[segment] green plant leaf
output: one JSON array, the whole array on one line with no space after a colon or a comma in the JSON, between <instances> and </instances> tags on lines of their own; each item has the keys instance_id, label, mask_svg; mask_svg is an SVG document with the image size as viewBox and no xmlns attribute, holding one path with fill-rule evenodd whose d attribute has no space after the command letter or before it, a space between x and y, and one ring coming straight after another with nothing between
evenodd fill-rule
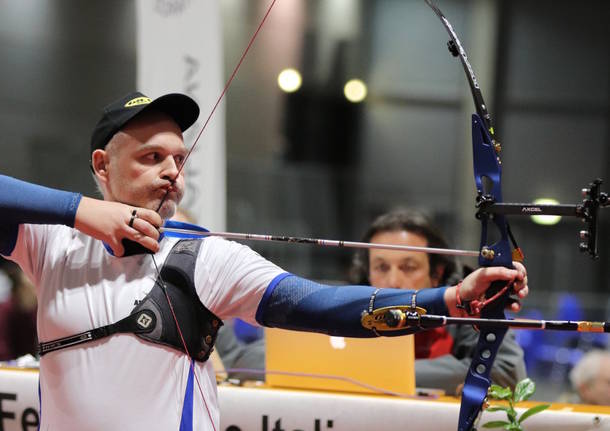
<instances>
[{"instance_id":1,"label":"green plant leaf","mask_svg":"<svg viewBox=\"0 0 610 431\"><path fill-rule=\"evenodd\" d=\"M505 430L510 431L523 431L523 429L520 424L516 423L510 423L512 424L505 425L504 428Z\"/></svg>"},{"instance_id":2,"label":"green plant leaf","mask_svg":"<svg viewBox=\"0 0 610 431\"><path fill-rule=\"evenodd\" d=\"M507 425L510 425L510 423L505 421L491 421L482 425L483 428L502 428Z\"/></svg>"},{"instance_id":3,"label":"green plant leaf","mask_svg":"<svg viewBox=\"0 0 610 431\"><path fill-rule=\"evenodd\" d=\"M548 404L541 404L536 406L535 406L527 410L521 415L519 419L519 423L522 423L525 419L550 407L552 405Z\"/></svg>"},{"instance_id":4,"label":"green plant leaf","mask_svg":"<svg viewBox=\"0 0 610 431\"><path fill-rule=\"evenodd\" d=\"M512 390L508 387L503 388L503 387L496 385L491 385L490 389L488 393L489 396L494 399L503 400L507 400L511 398L512 396Z\"/></svg>"},{"instance_id":5,"label":"green plant leaf","mask_svg":"<svg viewBox=\"0 0 610 431\"><path fill-rule=\"evenodd\" d=\"M515 388L514 397L514 401L517 402L523 401L529 399L535 391L536 387L535 383L529 378L526 378L517 383Z\"/></svg>"},{"instance_id":6,"label":"green plant leaf","mask_svg":"<svg viewBox=\"0 0 610 431\"><path fill-rule=\"evenodd\" d=\"M487 412L504 411L509 411L509 407L503 406L492 406L484 410Z\"/></svg>"},{"instance_id":7,"label":"green plant leaf","mask_svg":"<svg viewBox=\"0 0 610 431\"><path fill-rule=\"evenodd\" d=\"M508 418L511 423L518 423L517 418L517 413L514 409L510 408L507 412L507 414Z\"/></svg>"}]
</instances>

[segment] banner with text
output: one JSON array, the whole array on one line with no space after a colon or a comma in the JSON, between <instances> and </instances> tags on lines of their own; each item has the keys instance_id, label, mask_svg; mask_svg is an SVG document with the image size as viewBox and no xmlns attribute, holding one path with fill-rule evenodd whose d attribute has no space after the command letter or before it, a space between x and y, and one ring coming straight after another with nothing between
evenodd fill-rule
<instances>
[{"instance_id":1,"label":"banner with text","mask_svg":"<svg viewBox=\"0 0 610 431\"><path fill-rule=\"evenodd\" d=\"M223 88L223 58L220 2L213 0L138 0L136 4L137 26L137 88L152 99L169 92L181 92L187 94L197 101L201 109L199 120L183 135L187 149L193 145ZM185 166L186 182L186 191L181 207L198 223L211 230L224 230L226 223L226 181L225 116L224 104L220 104Z\"/></svg>"}]
</instances>

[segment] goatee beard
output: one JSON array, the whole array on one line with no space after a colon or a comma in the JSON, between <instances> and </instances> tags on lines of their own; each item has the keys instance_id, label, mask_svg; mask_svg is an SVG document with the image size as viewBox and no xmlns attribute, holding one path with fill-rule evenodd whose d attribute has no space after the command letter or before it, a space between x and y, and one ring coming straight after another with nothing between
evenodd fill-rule
<instances>
[{"instance_id":1,"label":"goatee beard","mask_svg":"<svg viewBox=\"0 0 610 431\"><path fill-rule=\"evenodd\" d=\"M163 220L167 220L171 218L175 213L177 205L174 202L170 201L163 201L159 209L155 208L155 209Z\"/></svg>"}]
</instances>

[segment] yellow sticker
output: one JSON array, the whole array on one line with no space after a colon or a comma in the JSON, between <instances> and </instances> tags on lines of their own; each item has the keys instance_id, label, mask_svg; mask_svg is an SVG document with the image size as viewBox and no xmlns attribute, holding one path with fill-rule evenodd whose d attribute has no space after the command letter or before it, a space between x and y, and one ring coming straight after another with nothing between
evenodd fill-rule
<instances>
[{"instance_id":1,"label":"yellow sticker","mask_svg":"<svg viewBox=\"0 0 610 431\"><path fill-rule=\"evenodd\" d=\"M148 104L153 100L147 97L138 97L133 99L132 99L123 106L127 107L131 107Z\"/></svg>"}]
</instances>

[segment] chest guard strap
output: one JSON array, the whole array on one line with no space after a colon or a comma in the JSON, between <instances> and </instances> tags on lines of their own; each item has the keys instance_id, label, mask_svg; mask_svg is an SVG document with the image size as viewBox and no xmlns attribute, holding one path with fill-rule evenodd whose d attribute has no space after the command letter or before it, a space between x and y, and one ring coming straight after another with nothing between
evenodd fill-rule
<instances>
[{"instance_id":1,"label":"chest guard strap","mask_svg":"<svg viewBox=\"0 0 610 431\"><path fill-rule=\"evenodd\" d=\"M188 351L193 359L202 362L206 361L213 350L219 328L223 325L222 321L202 304L196 292L194 281L194 271L201 239L185 239L176 243L167 258L153 287L143 300L139 302L128 316L115 323L52 341L40 343L38 351L41 356L49 352L106 337L118 333L132 333L149 342L165 345L183 352L184 348L163 288L165 288L170 299Z\"/></svg>"}]
</instances>

